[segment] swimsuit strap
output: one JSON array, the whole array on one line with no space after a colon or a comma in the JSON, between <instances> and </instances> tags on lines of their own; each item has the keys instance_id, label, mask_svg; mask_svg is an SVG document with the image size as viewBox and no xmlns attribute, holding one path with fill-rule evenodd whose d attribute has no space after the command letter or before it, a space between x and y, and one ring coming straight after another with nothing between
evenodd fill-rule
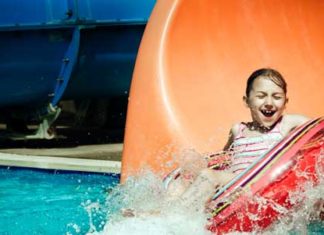
<instances>
[{"instance_id":1,"label":"swimsuit strap","mask_svg":"<svg viewBox=\"0 0 324 235\"><path fill-rule=\"evenodd\" d=\"M239 128L238 133L235 138L236 139L244 137L243 132L247 127L246 124L245 125L242 121L239 125Z\"/></svg>"}]
</instances>

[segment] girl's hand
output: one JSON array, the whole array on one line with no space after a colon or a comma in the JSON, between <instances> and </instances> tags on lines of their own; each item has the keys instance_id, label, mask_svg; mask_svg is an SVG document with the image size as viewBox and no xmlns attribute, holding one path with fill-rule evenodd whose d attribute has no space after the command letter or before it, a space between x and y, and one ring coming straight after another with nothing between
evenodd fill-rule
<instances>
[{"instance_id":1,"label":"girl's hand","mask_svg":"<svg viewBox=\"0 0 324 235\"><path fill-rule=\"evenodd\" d=\"M230 167L232 156L232 151L223 151L215 153L209 155L207 159L208 161L208 168L210 168L216 170L224 170Z\"/></svg>"},{"instance_id":2,"label":"girl's hand","mask_svg":"<svg viewBox=\"0 0 324 235\"><path fill-rule=\"evenodd\" d=\"M210 199L206 201L205 206L205 213L210 214L214 211L215 207L215 206L211 198Z\"/></svg>"}]
</instances>

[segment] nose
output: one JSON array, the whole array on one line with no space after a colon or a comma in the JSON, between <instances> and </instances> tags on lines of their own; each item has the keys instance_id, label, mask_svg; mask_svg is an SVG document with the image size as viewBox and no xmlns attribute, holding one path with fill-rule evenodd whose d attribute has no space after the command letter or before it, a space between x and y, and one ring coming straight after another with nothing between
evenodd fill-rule
<instances>
[{"instance_id":1,"label":"nose","mask_svg":"<svg viewBox=\"0 0 324 235\"><path fill-rule=\"evenodd\" d=\"M272 108L273 106L273 99L271 97L267 97L265 101L265 107L268 108Z\"/></svg>"}]
</instances>

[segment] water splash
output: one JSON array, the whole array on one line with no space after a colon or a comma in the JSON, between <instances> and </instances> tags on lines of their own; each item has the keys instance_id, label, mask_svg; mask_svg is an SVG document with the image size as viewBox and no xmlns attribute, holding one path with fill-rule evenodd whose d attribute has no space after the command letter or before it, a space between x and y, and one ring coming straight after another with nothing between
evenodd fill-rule
<instances>
[{"instance_id":1,"label":"water splash","mask_svg":"<svg viewBox=\"0 0 324 235\"><path fill-rule=\"evenodd\" d=\"M207 221L207 215L198 211L187 208L169 201L165 200L166 195L161 178L148 171L139 178L131 178L122 186L120 185L115 188L107 195L108 221L102 232L91 231L87 234L96 235L119 235L134 234L175 235L190 234L201 235L212 234L205 229ZM314 208L314 203L322 198L324 194L324 171L323 166L324 152L323 150L318 158L319 162L315 168L319 176L319 184L316 186L310 183L306 184L304 189L290 195L291 202L299 205L290 211L279 205L274 205L275 210L285 215L265 231L261 234L269 235L294 234L320 234L324 229L324 223L315 219L318 213L318 209ZM129 218L125 218L121 212L121 208L130 208L137 212L137 216ZM261 198L256 198L261 205L266 202ZM255 216L251 214L250 217L252 221ZM229 234L246 234L248 233L236 233ZM259 231L251 234L260 234Z\"/></svg>"},{"instance_id":2,"label":"water splash","mask_svg":"<svg viewBox=\"0 0 324 235\"><path fill-rule=\"evenodd\" d=\"M306 234L313 235L319 235L324 234L324 221L319 220L321 211L315 203L323 199L324 191L324 167L323 163L324 157L324 149L322 149L317 159L316 170L318 177L318 184L316 185L309 181L305 183L302 187L294 193L290 193L289 199L292 204L296 205L289 211L285 208L274 202L272 204L272 208L276 210L280 214L285 216L279 216L279 219L270 227L261 233L265 235L280 235L284 234L295 235L302 235ZM253 200L257 201L261 208L263 203L268 201L261 197L253 197ZM300 172L299 176L303 176L308 179L310 176L304 172ZM228 234L232 235L237 235L248 234L246 233L233 232ZM261 234L257 227L253 229L258 232L253 232L252 234ZM253 215L250 215L250 219L253 219Z\"/></svg>"},{"instance_id":3,"label":"water splash","mask_svg":"<svg viewBox=\"0 0 324 235\"><path fill-rule=\"evenodd\" d=\"M320 221L319 219L321 211L316 205L316 203L323 199L324 191L324 166L323 162L324 158L324 150L322 147L320 152L315 169L319 178L318 180L319 182L317 186L315 186L311 183L306 183L304 186L304 190L300 190L293 194L290 199L293 203L299 205L292 210L287 216L281 218L267 231L266 235L270 235L293 234L324 234L324 221Z\"/></svg>"},{"instance_id":4,"label":"water splash","mask_svg":"<svg viewBox=\"0 0 324 235\"><path fill-rule=\"evenodd\" d=\"M96 235L113 235L122 235L126 234L139 235L147 234L162 235L199 234L203 235L210 234L205 228L207 216L202 213L194 211L170 201L166 200L166 192L163 186L162 180L148 171L141 179L131 178L122 186L118 186L107 196L107 204L110 209L108 215L108 222L102 232L91 232L87 234ZM132 208L137 215L134 217L127 218L122 215L121 208Z\"/></svg>"}]
</instances>

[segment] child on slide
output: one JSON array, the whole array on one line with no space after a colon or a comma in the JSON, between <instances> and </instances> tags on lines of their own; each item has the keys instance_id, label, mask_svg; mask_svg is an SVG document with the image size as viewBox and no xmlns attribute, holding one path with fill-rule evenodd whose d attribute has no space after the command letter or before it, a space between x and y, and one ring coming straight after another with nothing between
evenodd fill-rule
<instances>
[{"instance_id":1,"label":"child on slide","mask_svg":"<svg viewBox=\"0 0 324 235\"><path fill-rule=\"evenodd\" d=\"M167 189L167 200L173 200L196 210L205 210L205 204L213 195L216 189L230 181L235 175L241 172L261 157L295 128L310 119L302 115L290 114L283 114L288 101L287 94L287 85L282 75L276 70L269 68L262 68L252 73L248 79L245 93L243 99L247 107L250 109L252 120L251 122L242 122L234 125L231 129L228 141L224 148L224 152L228 153L225 166L221 164L221 171L217 171L205 166L209 164L202 155L194 151L188 150L183 153L190 163L182 165L185 166L172 171L164 181ZM126 216L133 216L133 210L124 211Z\"/></svg>"},{"instance_id":2,"label":"child on slide","mask_svg":"<svg viewBox=\"0 0 324 235\"><path fill-rule=\"evenodd\" d=\"M243 98L246 105L250 110L252 122L243 122L236 124L231 128L228 141L223 150L228 153L226 169L221 171L216 171L210 168L205 168L188 173L188 169L178 169L169 175L169 180L167 184L167 193L169 198L177 200L184 205L192 206L197 204L197 208L203 208L205 203L215 192L215 188L219 187L227 183L237 174L243 171L261 157L295 128L310 119L302 115L290 114L283 114L288 101L287 94L287 85L282 75L276 70L269 68L262 68L252 73L248 79L245 94ZM190 158L195 158L199 167L203 158L199 153L192 151L188 153Z\"/></svg>"}]
</instances>

